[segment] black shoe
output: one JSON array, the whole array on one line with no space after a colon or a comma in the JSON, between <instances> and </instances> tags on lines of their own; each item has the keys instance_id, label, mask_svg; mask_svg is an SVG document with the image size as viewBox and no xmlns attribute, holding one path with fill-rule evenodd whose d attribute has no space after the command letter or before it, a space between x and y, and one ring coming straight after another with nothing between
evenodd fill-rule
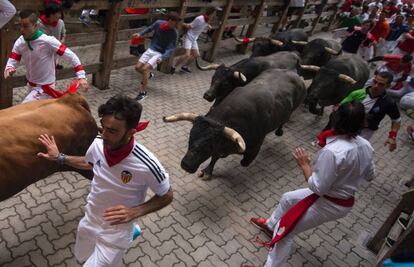
<instances>
[{"instance_id":1,"label":"black shoe","mask_svg":"<svg viewBox=\"0 0 414 267\"><path fill-rule=\"evenodd\" d=\"M150 72L148 80L149 79L151 79L155 77L155 74L152 72Z\"/></svg>"},{"instance_id":2,"label":"black shoe","mask_svg":"<svg viewBox=\"0 0 414 267\"><path fill-rule=\"evenodd\" d=\"M136 101L140 101L147 97L147 93L146 91L143 91L139 92L139 93L135 99Z\"/></svg>"},{"instance_id":3,"label":"black shoe","mask_svg":"<svg viewBox=\"0 0 414 267\"><path fill-rule=\"evenodd\" d=\"M174 74L176 70L176 68L171 66L170 70L170 74Z\"/></svg>"},{"instance_id":4,"label":"black shoe","mask_svg":"<svg viewBox=\"0 0 414 267\"><path fill-rule=\"evenodd\" d=\"M188 67L184 66L182 66L181 69L181 71L189 73L193 73L192 72Z\"/></svg>"},{"instance_id":5,"label":"black shoe","mask_svg":"<svg viewBox=\"0 0 414 267\"><path fill-rule=\"evenodd\" d=\"M409 220L410 219L405 219L401 217L399 219L398 217L398 222L403 229L404 230L406 230L408 226Z\"/></svg>"}]
</instances>

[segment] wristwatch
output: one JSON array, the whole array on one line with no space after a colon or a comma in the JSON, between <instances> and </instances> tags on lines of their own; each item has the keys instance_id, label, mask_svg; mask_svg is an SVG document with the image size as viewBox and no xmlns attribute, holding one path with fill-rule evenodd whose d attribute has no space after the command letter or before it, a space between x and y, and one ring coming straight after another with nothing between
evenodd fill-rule
<instances>
[{"instance_id":1,"label":"wristwatch","mask_svg":"<svg viewBox=\"0 0 414 267\"><path fill-rule=\"evenodd\" d=\"M63 165L65 162L66 155L62 153L59 153L57 159L58 164Z\"/></svg>"}]
</instances>

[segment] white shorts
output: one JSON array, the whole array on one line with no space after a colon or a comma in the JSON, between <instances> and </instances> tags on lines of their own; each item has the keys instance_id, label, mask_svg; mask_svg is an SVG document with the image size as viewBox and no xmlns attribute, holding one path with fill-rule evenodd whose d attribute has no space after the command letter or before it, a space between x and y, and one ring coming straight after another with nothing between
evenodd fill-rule
<instances>
[{"instance_id":1,"label":"white shorts","mask_svg":"<svg viewBox=\"0 0 414 267\"><path fill-rule=\"evenodd\" d=\"M83 266L86 267L105 266L116 267L121 265L123 256L131 244L133 236L133 222L129 223L112 226L102 218L102 211L92 212L90 207L87 204L86 208L85 215L80 221L78 226L74 253L78 261L85 262Z\"/></svg>"},{"instance_id":2,"label":"white shorts","mask_svg":"<svg viewBox=\"0 0 414 267\"><path fill-rule=\"evenodd\" d=\"M34 87L28 86L29 90L29 92L22 102L23 103L29 102L31 101L47 99L51 99L52 97L44 93L43 89L39 87Z\"/></svg>"},{"instance_id":3,"label":"white shorts","mask_svg":"<svg viewBox=\"0 0 414 267\"><path fill-rule=\"evenodd\" d=\"M195 40L192 38L188 37L188 35L186 35L185 34L184 39L183 45L184 49L191 49L196 50L198 51L199 47L198 49L198 44L196 38Z\"/></svg>"},{"instance_id":4,"label":"white shorts","mask_svg":"<svg viewBox=\"0 0 414 267\"><path fill-rule=\"evenodd\" d=\"M159 52L155 51L150 48L146 50L144 54L140 57L139 62L146 64L146 63L151 65L153 69L156 69L157 65L157 60L163 55Z\"/></svg>"}]
</instances>

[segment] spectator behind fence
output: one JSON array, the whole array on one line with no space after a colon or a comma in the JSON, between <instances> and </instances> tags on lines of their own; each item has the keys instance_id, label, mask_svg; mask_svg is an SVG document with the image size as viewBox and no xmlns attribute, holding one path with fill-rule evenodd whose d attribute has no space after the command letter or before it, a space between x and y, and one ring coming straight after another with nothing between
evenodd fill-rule
<instances>
[{"instance_id":1,"label":"spectator behind fence","mask_svg":"<svg viewBox=\"0 0 414 267\"><path fill-rule=\"evenodd\" d=\"M44 14L40 16L39 23L39 27L41 31L47 35L54 37L62 43L66 42L65 41L66 31L64 22L61 18L62 7L54 3L51 3L46 5L44 10ZM61 69L64 67L56 63L56 69Z\"/></svg>"},{"instance_id":2,"label":"spectator behind fence","mask_svg":"<svg viewBox=\"0 0 414 267\"><path fill-rule=\"evenodd\" d=\"M156 69L157 65L163 61L167 60L172 56L178 41L178 34L177 30L179 22L183 19L175 12L170 12L167 16L167 20L158 20L150 26L143 30L142 32L133 34L132 38L138 39L148 33L154 32L150 46L141 57L135 67L136 71L142 74L141 86L139 89L139 93L135 99L139 101L143 99L147 96L147 89L148 79L154 75L150 70Z\"/></svg>"},{"instance_id":3,"label":"spectator behind fence","mask_svg":"<svg viewBox=\"0 0 414 267\"><path fill-rule=\"evenodd\" d=\"M188 73L191 73L191 71L188 67L192 60L193 60L200 55L197 41L199 36L206 28L211 30L211 25L207 24L215 12L217 10L221 10L221 8L209 7L204 14L197 16L190 24L183 23L183 27L188 30L187 31L184 37L184 41L183 46L185 50L185 54L178 58L172 70L174 72L176 68L182 65L181 70Z\"/></svg>"},{"instance_id":4,"label":"spectator behind fence","mask_svg":"<svg viewBox=\"0 0 414 267\"><path fill-rule=\"evenodd\" d=\"M369 20L362 23L361 27L350 27L348 30L349 34L342 43L342 47L343 51L347 53L358 54L363 58L367 57L367 56L364 50L370 50L372 45L373 39L372 35L368 32L373 28L373 21ZM366 58L368 61L373 56Z\"/></svg>"},{"instance_id":5,"label":"spectator behind fence","mask_svg":"<svg viewBox=\"0 0 414 267\"><path fill-rule=\"evenodd\" d=\"M14 15L15 15L16 11L15 7L7 0L0 0L0 29L9 21L11 20Z\"/></svg>"},{"instance_id":6,"label":"spectator behind fence","mask_svg":"<svg viewBox=\"0 0 414 267\"><path fill-rule=\"evenodd\" d=\"M402 34L408 32L409 30L408 26L404 21L404 16L400 15L396 16L395 21L390 24L390 32L387 37L386 40L386 44L387 52L392 52L395 48L398 42L397 40L401 37Z\"/></svg>"}]
</instances>

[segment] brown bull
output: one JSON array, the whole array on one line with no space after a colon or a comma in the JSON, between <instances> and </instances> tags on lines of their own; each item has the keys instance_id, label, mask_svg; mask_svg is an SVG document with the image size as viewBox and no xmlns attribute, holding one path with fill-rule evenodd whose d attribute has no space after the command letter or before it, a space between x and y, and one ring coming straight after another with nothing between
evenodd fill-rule
<instances>
[{"instance_id":1,"label":"brown bull","mask_svg":"<svg viewBox=\"0 0 414 267\"><path fill-rule=\"evenodd\" d=\"M0 201L7 199L33 183L59 171L76 171L72 168L67 166L61 166L56 163L45 160L38 157L37 152L45 150L43 146L38 139L39 135L46 133L54 136L59 146L60 151L66 154L75 155L84 155L96 136L98 131L96 123L90 112L89 106L84 98L77 94L72 93L61 98L57 99L34 101L9 108L0 111L0 126L1 130L0 139ZM81 171L75 170L91 180L92 176L92 171Z\"/></svg>"}]
</instances>

